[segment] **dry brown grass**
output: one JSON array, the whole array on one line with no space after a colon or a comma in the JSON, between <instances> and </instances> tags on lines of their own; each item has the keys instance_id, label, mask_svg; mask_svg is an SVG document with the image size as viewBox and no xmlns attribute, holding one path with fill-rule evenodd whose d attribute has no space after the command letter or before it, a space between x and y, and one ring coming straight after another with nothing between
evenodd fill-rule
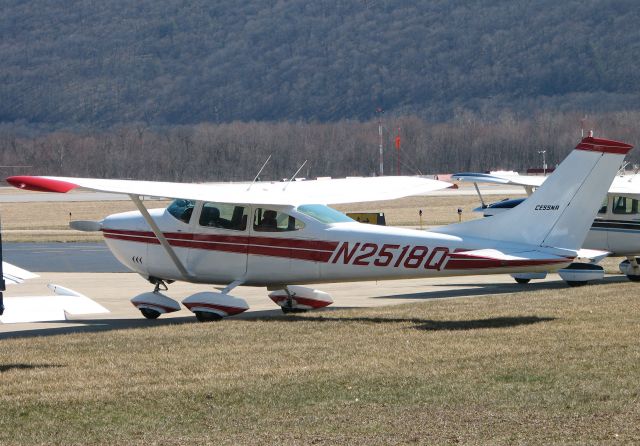
<instances>
[{"instance_id":1,"label":"dry brown grass","mask_svg":"<svg viewBox=\"0 0 640 446\"><path fill-rule=\"evenodd\" d=\"M88 233L72 230L68 227L70 220L100 220L108 215L120 212L135 210L135 205L129 200L124 201L76 202L46 202L24 203L0 203L0 214L2 218L3 240L27 242L33 241L44 242L58 241L62 242L79 241L101 241L103 236L99 233ZM149 208L165 207L168 201L153 201L146 203Z\"/></svg>"},{"instance_id":2,"label":"dry brown grass","mask_svg":"<svg viewBox=\"0 0 640 446\"><path fill-rule=\"evenodd\" d=\"M399 444L596 444L640 442L640 362L637 284L616 283L599 286L442 301L372 309L343 310L290 317L249 320L229 320L211 324L191 323L130 330L5 340L0 343L0 443L5 444Z\"/></svg>"}]
</instances>

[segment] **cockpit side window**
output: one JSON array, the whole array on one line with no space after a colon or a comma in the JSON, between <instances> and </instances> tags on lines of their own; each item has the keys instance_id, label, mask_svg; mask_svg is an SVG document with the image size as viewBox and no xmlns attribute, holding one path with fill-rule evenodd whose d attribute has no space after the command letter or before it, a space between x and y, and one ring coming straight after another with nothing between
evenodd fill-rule
<instances>
[{"instance_id":1,"label":"cockpit side window","mask_svg":"<svg viewBox=\"0 0 640 446\"><path fill-rule=\"evenodd\" d=\"M638 200L633 199L626 197L614 197L613 201L613 205L612 212L615 214L624 214L629 215L638 213Z\"/></svg>"},{"instance_id":2,"label":"cockpit side window","mask_svg":"<svg viewBox=\"0 0 640 446\"><path fill-rule=\"evenodd\" d=\"M195 202L191 200L179 199L175 199L169 206L167 210L172 216L181 221L187 224L189 223L195 206Z\"/></svg>"},{"instance_id":3,"label":"cockpit side window","mask_svg":"<svg viewBox=\"0 0 640 446\"><path fill-rule=\"evenodd\" d=\"M276 232L295 231L304 228L304 223L290 215L279 211L269 209L257 208L254 213L253 228L255 231L264 232Z\"/></svg>"},{"instance_id":4,"label":"cockpit side window","mask_svg":"<svg viewBox=\"0 0 640 446\"><path fill-rule=\"evenodd\" d=\"M224 203L214 203L208 202L203 205L199 220L200 226L221 228L230 230L243 231L246 229L248 213L245 207L237 205Z\"/></svg>"}]
</instances>

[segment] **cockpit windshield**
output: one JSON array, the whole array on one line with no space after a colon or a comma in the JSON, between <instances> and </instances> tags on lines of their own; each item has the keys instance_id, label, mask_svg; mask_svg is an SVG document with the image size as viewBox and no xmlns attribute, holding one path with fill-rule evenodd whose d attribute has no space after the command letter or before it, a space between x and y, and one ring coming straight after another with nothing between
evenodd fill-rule
<instances>
[{"instance_id":1,"label":"cockpit windshield","mask_svg":"<svg viewBox=\"0 0 640 446\"><path fill-rule=\"evenodd\" d=\"M195 201L182 199L176 199L168 206L167 210L171 215L180 220L188 224L191 218L192 213L195 206Z\"/></svg>"},{"instance_id":2,"label":"cockpit windshield","mask_svg":"<svg viewBox=\"0 0 640 446\"><path fill-rule=\"evenodd\" d=\"M323 223L329 224L333 223L352 222L356 221L346 215L334 209L324 205L314 204L316 205L303 205L298 207L296 210Z\"/></svg>"}]
</instances>

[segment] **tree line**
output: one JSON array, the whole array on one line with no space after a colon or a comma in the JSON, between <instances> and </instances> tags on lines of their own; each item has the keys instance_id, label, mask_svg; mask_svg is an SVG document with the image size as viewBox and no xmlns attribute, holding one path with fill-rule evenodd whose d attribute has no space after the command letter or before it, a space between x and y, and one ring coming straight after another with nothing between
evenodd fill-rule
<instances>
[{"instance_id":1,"label":"tree line","mask_svg":"<svg viewBox=\"0 0 640 446\"><path fill-rule=\"evenodd\" d=\"M27 132L23 126L0 125L0 166L29 166L27 167L3 167L3 176L28 174L179 181L251 181L267 158L272 157L261 175L261 180L278 180L291 177L303 163L308 161L298 176L310 178L321 176L368 176L378 174L378 120L363 121L346 120L330 123L287 122L235 122L223 124L207 123L192 125L154 127L143 124L122 125L99 131L64 130ZM394 144L399 134L401 143L399 162L402 174L430 174L503 169L520 171L543 166L540 151L545 150L547 163L552 166L561 161L580 139L581 129L595 131L596 136L618 139L636 145L640 142L640 112L620 112L586 116L575 113L543 113L524 119L505 112L496 119L489 120L471 111L460 111L451 121L431 122L415 116L382 117L385 174L396 174L399 156ZM632 150L629 161L636 164L640 157Z\"/></svg>"}]
</instances>

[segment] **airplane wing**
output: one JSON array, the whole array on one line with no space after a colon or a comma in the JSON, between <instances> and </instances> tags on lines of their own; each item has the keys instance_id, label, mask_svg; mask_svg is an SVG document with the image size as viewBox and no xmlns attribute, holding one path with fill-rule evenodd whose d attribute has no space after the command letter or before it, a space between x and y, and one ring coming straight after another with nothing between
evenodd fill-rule
<instances>
[{"instance_id":1,"label":"airplane wing","mask_svg":"<svg viewBox=\"0 0 640 446\"><path fill-rule=\"evenodd\" d=\"M3 276L6 285L10 285L22 283L26 280L33 278L39 277L38 275L13 265L6 262L2 262L2 268Z\"/></svg>"},{"instance_id":2,"label":"airplane wing","mask_svg":"<svg viewBox=\"0 0 640 446\"><path fill-rule=\"evenodd\" d=\"M486 183L508 185L517 185L525 187L538 187L545 181L547 177L541 176L534 176L520 175L515 172L493 172L488 174L480 173L459 173L452 175L452 178L461 181L480 183ZM610 194L638 199L640 199L640 174L628 175L616 176L608 192Z\"/></svg>"},{"instance_id":3,"label":"airplane wing","mask_svg":"<svg viewBox=\"0 0 640 446\"><path fill-rule=\"evenodd\" d=\"M543 176L534 176L520 175L515 172L492 172L488 174L482 173L465 172L453 174L451 177L455 180L479 183L486 183L508 185L517 185L525 187L539 187L544 182L547 177Z\"/></svg>"},{"instance_id":4,"label":"airplane wing","mask_svg":"<svg viewBox=\"0 0 640 446\"><path fill-rule=\"evenodd\" d=\"M208 184L141 181L40 176L13 176L5 181L20 189L45 192L55 192L64 193L77 188L95 191L167 198L177 198L225 203L242 203L280 205L317 204L335 204L390 200L415 195L420 195L450 187L452 183L417 177L398 176L380 177L362 177L285 182L227 183Z\"/></svg>"}]
</instances>

